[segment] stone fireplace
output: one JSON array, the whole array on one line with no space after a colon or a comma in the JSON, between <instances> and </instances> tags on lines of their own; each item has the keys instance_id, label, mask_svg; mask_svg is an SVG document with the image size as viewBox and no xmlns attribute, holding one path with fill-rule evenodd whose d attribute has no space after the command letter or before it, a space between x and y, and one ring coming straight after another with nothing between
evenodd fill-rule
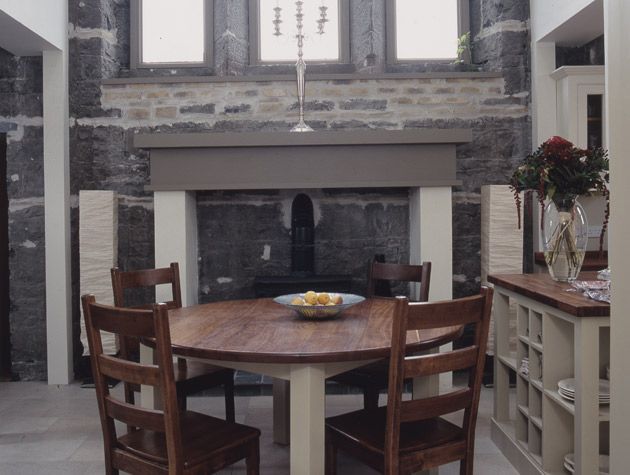
<instances>
[{"instance_id":1,"label":"stone fireplace","mask_svg":"<svg viewBox=\"0 0 630 475\"><path fill-rule=\"evenodd\" d=\"M254 297L256 276L277 277L301 271L313 253L313 273L346 278L351 290L359 293L363 288L367 261L375 254L387 253L391 260L418 262L429 260L433 262L431 299L450 298L452 293L452 209L451 188L459 183L455 175L455 145L471 141L471 131L463 129L417 129L413 130L294 133L241 133L137 134L134 139L134 146L150 150L151 182L146 188L154 192L155 238L155 265L160 266L177 259L180 263L185 304L224 298ZM296 197L308 197L314 207L312 230L303 222L295 224L291 211ZM323 239L310 243L310 233L320 233ZM330 236L335 228L344 231L339 239ZM393 231L386 223L394 222L405 224ZM304 239L297 246L293 239L299 235ZM386 225L369 227L374 222Z\"/></svg>"}]
</instances>

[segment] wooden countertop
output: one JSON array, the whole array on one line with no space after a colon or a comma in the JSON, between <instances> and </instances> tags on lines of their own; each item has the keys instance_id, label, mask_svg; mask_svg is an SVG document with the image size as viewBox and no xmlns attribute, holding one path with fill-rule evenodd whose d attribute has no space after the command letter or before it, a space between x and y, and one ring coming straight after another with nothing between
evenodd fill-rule
<instances>
[{"instance_id":1,"label":"wooden countertop","mask_svg":"<svg viewBox=\"0 0 630 475\"><path fill-rule=\"evenodd\" d=\"M588 298L577 292L567 292L571 284L554 281L546 272L536 274L501 274L488 276L488 281L493 284L520 294L542 303L558 309L577 317L593 317L610 316L610 304L598 302ZM597 280L597 272L584 272L579 275L579 280Z\"/></svg>"}]
</instances>

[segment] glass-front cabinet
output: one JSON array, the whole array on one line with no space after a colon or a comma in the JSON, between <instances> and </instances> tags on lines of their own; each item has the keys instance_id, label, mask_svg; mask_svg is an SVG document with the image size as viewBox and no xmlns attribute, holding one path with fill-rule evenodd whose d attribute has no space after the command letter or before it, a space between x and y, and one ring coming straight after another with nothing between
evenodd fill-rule
<instances>
[{"instance_id":1,"label":"glass-front cabinet","mask_svg":"<svg viewBox=\"0 0 630 475\"><path fill-rule=\"evenodd\" d=\"M604 94L605 85L604 66L562 66L552 73L557 85L557 124L558 134L573 142L580 147L606 147L605 101Z\"/></svg>"},{"instance_id":2,"label":"glass-front cabinet","mask_svg":"<svg viewBox=\"0 0 630 475\"><path fill-rule=\"evenodd\" d=\"M559 135L571 141L580 148L599 147L607 148L606 140L605 79L604 66L562 66L552 73L552 78L556 80L557 96L557 125L555 135ZM579 199L586 212L589 226L589 237L587 250L599 250L599 235L604 218L605 210L605 199L600 193L592 196L584 196ZM604 248L607 249L607 239L604 239Z\"/></svg>"}]
</instances>

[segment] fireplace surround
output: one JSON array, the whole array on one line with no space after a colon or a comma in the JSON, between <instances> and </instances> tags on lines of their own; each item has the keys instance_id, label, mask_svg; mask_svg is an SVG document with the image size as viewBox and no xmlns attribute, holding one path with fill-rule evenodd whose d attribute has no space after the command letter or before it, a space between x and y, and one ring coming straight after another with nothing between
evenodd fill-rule
<instances>
[{"instance_id":1,"label":"fireplace surround","mask_svg":"<svg viewBox=\"0 0 630 475\"><path fill-rule=\"evenodd\" d=\"M410 243L409 256L412 263L430 260L433 264L431 299L450 298L452 293L452 206L451 189L460 183L455 175L456 145L471 141L472 135L469 129L408 129L399 130L321 131L305 134L278 132L216 133L159 133L134 135L134 146L150 151L151 181L145 188L154 192L155 242L155 264L159 266L176 260L180 262L184 303L188 305L198 302L198 266L196 192L203 190L294 190L307 192L311 189L409 188Z\"/></svg>"}]
</instances>

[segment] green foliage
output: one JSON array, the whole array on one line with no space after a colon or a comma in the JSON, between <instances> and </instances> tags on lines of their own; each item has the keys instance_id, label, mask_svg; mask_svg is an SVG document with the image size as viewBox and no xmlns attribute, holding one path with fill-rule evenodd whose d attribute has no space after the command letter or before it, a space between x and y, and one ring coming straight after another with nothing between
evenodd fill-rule
<instances>
[{"instance_id":1,"label":"green foliage","mask_svg":"<svg viewBox=\"0 0 630 475\"><path fill-rule=\"evenodd\" d=\"M466 52L470 50L470 32L468 31L459 37L457 41L457 63L464 63L464 56Z\"/></svg>"}]
</instances>

